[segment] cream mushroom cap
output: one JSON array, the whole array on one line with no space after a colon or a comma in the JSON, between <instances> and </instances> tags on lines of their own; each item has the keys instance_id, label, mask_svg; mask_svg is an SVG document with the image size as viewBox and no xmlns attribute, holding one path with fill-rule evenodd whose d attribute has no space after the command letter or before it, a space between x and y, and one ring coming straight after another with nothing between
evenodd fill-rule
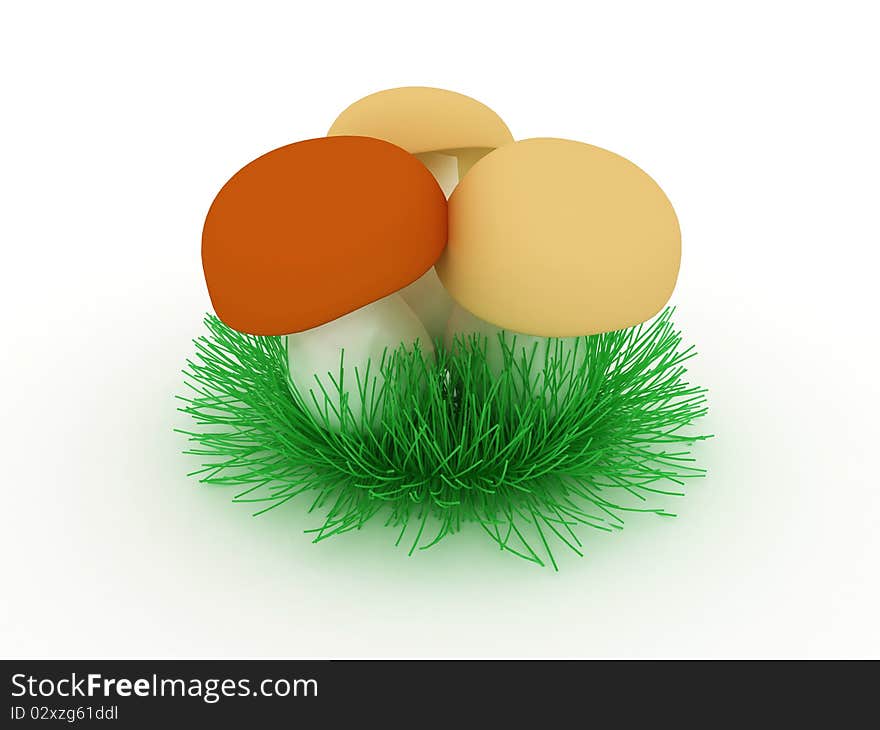
<instances>
[{"instance_id":1,"label":"cream mushroom cap","mask_svg":"<svg viewBox=\"0 0 880 730\"><path fill-rule=\"evenodd\" d=\"M447 247L435 266L440 279L453 298L471 313L506 330L548 337L572 337L621 329L643 322L659 312L671 296L679 270L681 245L679 224L671 203L655 181L633 163L605 149L574 141L538 137L500 147L478 161L457 186L449 201L449 235Z\"/></svg>"},{"instance_id":2,"label":"cream mushroom cap","mask_svg":"<svg viewBox=\"0 0 880 730\"><path fill-rule=\"evenodd\" d=\"M328 136L345 135L369 136L388 141L414 154L445 150L481 149L487 151L513 141L511 133L500 117L488 107L468 96L447 90L429 87L400 87L373 93L353 103L339 115L328 132Z\"/></svg>"}]
</instances>

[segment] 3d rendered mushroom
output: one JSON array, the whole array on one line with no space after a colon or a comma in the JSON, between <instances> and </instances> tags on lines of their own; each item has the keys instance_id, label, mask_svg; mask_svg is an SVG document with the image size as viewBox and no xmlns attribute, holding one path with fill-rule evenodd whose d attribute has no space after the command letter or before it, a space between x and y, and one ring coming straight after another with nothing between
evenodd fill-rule
<instances>
[{"instance_id":1,"label":"3d rendered mushroom","mask_svg":"<svg viewBox=\"0 0 880 730\"><path fill-rule=\"evenodd\" d=\"M202 242L204 272L214 310L184 371L188 390L181 408L195 424L185 432L201 465L194 473L205 484L235 486L234 501L255 504L257 515L294 500L319 521L307 529L315 543L377 523L392 528L411 555L473 526L498 549L537 564L556 566L559 547L585 555L585 530L617 531L635 514L669 515L667 500L680 495L686 479L704 475L691 450L704 437L693 425L707 412L705 390L688 382L685 363L694 353L674 327L668 302L678 276L681 234L673 207L659 186L635 164L599 147L558 139L513 140L497 115L468 97L432 88L393 89L367 97L343 112L326 137L281 147L243 167L221 190L207 215Z\"/></svg>"},{"instance_id":2,"label":"3d rendered mushroom","mask_svg":"<svg viewBox=\"0 0 880 730\"><path fill-rule=\"evenodd\" d=\"M477 161L496 148L514 141L511 133L500 117L487 106L466 95L442 89L427 87L400 87L374 93L355 102L342 112L329 129L328 135L363 135L388 141L415 155L434 175L447 197L452 193L459 181ZM432 337L443 339L453 302L431 269L400 293L421 320Z\"/></svg>"},{"instance_id":3,"label":"3d rendered mushroom","mask_svg":"<svg viewBox=\"0 0 880 730\"><path fill-rule=\"evenodd\" d=\"M205 221L202 243L203 266L211 300L218 317L232 329L255 335L286 335L290 377L315 419L336 430L344 419L363 427L372 420L377 396L383 389L382 361L402 345L412 347L417 343L425 357L432 357L433 343L417 317L397 292L430 270L446 243L446 198L435 180L417 159L393 144L369 137L340 136L303 141L283 147L257 158L234 175L217 194Z\"/></svg>"},{"instance_id":4,"label":"3d rendered mushroom","mask_svg":"<svg viewBox=\"0 0 880 730\"><path fill-rule=\"evenodd\" d=\"M443 284L458 304L450 316L446 333L447 347L476 334L484 337L489 366L498 374L505 361L528 362L533 391L541 391L547 362L568 358L569 369L578 367L586 356L581 337L630 328L655 316L668 301L678 276L681 248L679 224L669 200L652 178L630 161L603 148L568 140L541 137L508 144L482 158L461 181L449 200L449 242L435 268Z\"/></svg>"}]
</instances>

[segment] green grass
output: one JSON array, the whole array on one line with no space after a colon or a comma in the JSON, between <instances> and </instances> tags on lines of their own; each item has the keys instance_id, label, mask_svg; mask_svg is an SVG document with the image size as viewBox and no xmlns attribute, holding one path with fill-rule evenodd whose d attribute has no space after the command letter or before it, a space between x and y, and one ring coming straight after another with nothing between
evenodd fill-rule
<instances>
[{"instance_id":1,"label":"green grass","mask_svg":"<svg viewBox=\"0 0 880 730\"><path fill-rule=\"evenodd\" d=\"M360 527L375 518L396 529L396 542L413 551L430 547L470 522L478 524L497 547L538 564L557 566L553 551L564 546L581 555L583 527L609 531L622 528L626 514L638 512L672 516L656 504L669 495L681 495L684 479L704 475L691 456L691 445L707 437L693 432L692 424L706 413L705 390L685 382L685 361L693 355L693 348L683 348L668 308L651 322L630 329L579 338L575 352L560 347L553 358L525 358L504 345L500 376L486 360L486 342L475 337L447 352L438 346L436 363L416 351L398 350L378 364L385 381L340 367L340 372L320 384L308 384L301 393L289 380L284 338L249 336L231 330L211 315L204 320L209 334L195 340L196 355L183 370L189 392L181 409L193 418L188 452L203 458L204 467L193 473L205 484L238 486L235 501L255 503L259 514L300 496L308 511L321 516L312 533L316 542ZM347 389L368 404L357 423L345 405L334 414L332 406ZM324 415L312 415L302 398L314 398ZM550 362L541 372L534 362Z\"/></svg>"}]
</instances>

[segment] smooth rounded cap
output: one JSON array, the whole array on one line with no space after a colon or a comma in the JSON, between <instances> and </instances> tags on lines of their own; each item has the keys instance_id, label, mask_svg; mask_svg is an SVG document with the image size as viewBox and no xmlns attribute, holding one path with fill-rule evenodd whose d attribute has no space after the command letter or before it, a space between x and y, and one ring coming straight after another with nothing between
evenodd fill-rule
<instances>
[{"instance_id":1,"label":"smooth rounded cap","mask_svg":"<svg viewBox=\"0 0 880 730\"><path fill-rule=\"evenodd\" d=\"M336 137L309 140L282 147L254 160L233 176L218 193L206 217L202 240L202 259L209 294L218 317L233 329L253 334L276 335L303 331L328 322L390 294L415 281L435 263L447 240L446 198L432 175L416 158L395 145L367 137Z\"/></svg>"},{"instance_id":2,"label":"smooth rounded cap","mask_svg":"<svg viewBox=\"0 0 880 730\"><path fill-rule=\"evenodd\" d=\"M329 130L328 135L362 135L383 139L399 146L414 154L433 151L473 148L493 149L512 142L513 138L505 123L493 110L472 98L452 91L427 87L401 87L378 92L365 97L354 103L341 113Z\"/></svg>"},{"instance_id":3,"label":"smooth rounded cap","mask_svg":"<svg viewBox=\"0 0 880 730\"><path fill-rule=\"evenodd\" d=\"M499 148L476 163L455 189L449 201L449 242L435 269L451 296L473 314L500 327L527 334L555 337L580 336L625 328L649 319L666 304L674 288L680 264L680 230L674 210L660 187L638 167L622 157L601 148L565 139L529 139Z\"/></svg>"}]
</instances>

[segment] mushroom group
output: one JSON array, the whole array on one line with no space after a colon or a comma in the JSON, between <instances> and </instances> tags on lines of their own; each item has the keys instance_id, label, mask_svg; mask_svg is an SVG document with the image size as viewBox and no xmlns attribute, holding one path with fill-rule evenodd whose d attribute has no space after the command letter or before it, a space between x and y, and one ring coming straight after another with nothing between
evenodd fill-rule
<instances>
[{"instance_id":1,"label":"mushroom group","mask_svg":"<svg viewBox=\"0 0 880 730\"><path fill-rule=\"evenodd\" d=\"M502 350L532 361L532 388L542 389L540 374L555 357L577 358L581 337L630 327L654 317L669 300L677 278L680 256L680 230L672 206L660 187L635 164L602 148L567 140L544 138L515 141L504 122L491 109L467 96L439 89L409 87L377 92L351 105L334 121L326 137L297 142L269 152L240 169L219 191L203 225L202 256L208 291L217 316L231 328L252 335L286 335L290 381L317 422L333 432L349 424L360 430L374 427L387 358L399 349L418 350L430 362L437 346L451 350L474 336L483 337L489 368L503 368Z\"/></svg>"}]
</instances>

